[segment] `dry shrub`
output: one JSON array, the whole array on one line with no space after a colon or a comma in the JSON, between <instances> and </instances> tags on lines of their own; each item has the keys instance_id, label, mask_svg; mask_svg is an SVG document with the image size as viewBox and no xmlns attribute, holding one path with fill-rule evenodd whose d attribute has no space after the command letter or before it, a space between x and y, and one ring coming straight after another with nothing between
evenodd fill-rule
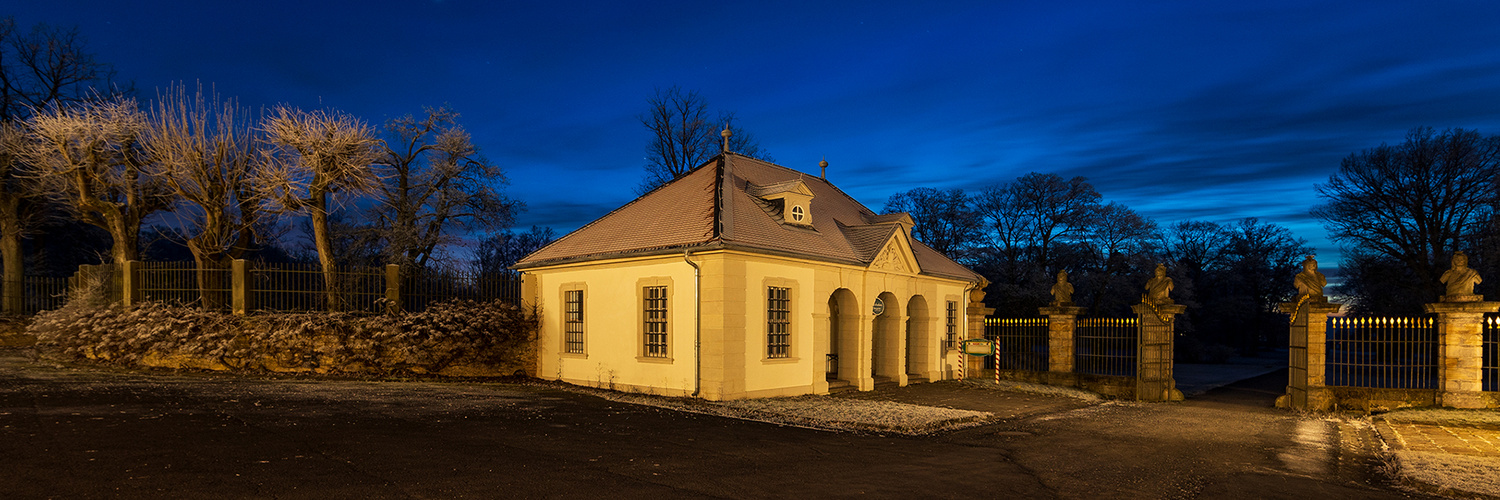
<instances>
[{"instance_id":1,"label":"dry shrub","mask_svg":"<svg viewBox=\"0 0 1500 500\"><path fill-rule=\"evenodd\" d=\"M363 315L344 313L278 313L243 316L157 303L146 303L125 307L116 304L100 305L84 297L61 308L39 314L28 331L36 336L43 351L65 359L90 360L135 367L147 356L187 356L213 361L237 370L252 371L263 370L314 369L321 372L370 374L433 373L455 365L495 366L518 360L535 336L537 321L533 313L502 302L453 301L433 304L424 312L387 315Z\"/></svg>"}]
</instances>

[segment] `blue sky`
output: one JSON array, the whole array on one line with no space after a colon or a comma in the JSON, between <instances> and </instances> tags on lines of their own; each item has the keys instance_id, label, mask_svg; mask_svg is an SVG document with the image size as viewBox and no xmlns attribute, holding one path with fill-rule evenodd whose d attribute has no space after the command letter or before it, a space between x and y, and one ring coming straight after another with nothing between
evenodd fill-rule
<instances>
[{"instance_id":1,"label":"blue sky","mask_svg":"<svg viewBox=\"0 0 1500 500\"><path fill-rule=\"evenodd\" d=\"M1107 200L1122 202L1166 225L1185 218L1225 221L1251 216L1287 226L1318 248L1324 262L1336 261L1337 250L1307 210L1318 201L1313 184L1326 181L1344 155L1400 139L1415 125L1500 132L1500 4L1480 1L1390 2L952 2L638 2L113 2L50 1L9 6L18 23L77 26L92 50L150 97L171 82L200 81L253 106L278 104L339 108L375 123L444 103L453 106L487 157L504 167L512 181L507 191L530 206L518 222L571 230L630 200L641 177L647 133L637 120L655 89L676 85L697 90L716 108L733 111L778 163L814 173L825 156L833 183L877 211L891 193L923 186L974 190L1034 171L1087 176Z\"/></svg>"}]
</instances>

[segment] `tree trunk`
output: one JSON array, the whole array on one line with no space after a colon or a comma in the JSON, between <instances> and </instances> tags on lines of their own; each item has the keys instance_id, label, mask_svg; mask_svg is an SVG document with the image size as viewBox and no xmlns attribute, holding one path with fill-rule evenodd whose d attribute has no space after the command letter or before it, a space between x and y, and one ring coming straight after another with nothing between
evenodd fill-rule
<instances>
[{"instance_id":1,"label":"tree trunk","mask_svg":"<svg viewBox=\"0 0 1500 500\"><path fill-rule=\"evenodd\" d=\"M312 206L309 212L312 223L314 241L322 271L325 287L326 309L331 312L342 311L342 304L335 272L335 263L329 234L327 216L327 193L318 193L313 196Z\"/></svg>"},{"instance_id":2,"label":"tree trunk","mask_svg":"<svg viewBox=\"0 0 1500 500\"><path fill-rule=\"evenodd\" d=\"M0 272L0 279L3 279L3 301L3 313L8 314L22 314L24 310L23 283L24 276L23 259L20 241L19 200L12 197L0 204L0 261L3 261L3 272Z\"/></svg>"}]
</instances>

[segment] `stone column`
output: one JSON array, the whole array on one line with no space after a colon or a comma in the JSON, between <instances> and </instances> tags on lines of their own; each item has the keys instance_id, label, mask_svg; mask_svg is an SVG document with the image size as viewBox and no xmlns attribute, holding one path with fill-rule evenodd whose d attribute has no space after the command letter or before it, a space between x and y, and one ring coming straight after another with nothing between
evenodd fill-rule
<instances>
[{"instance_id":1,"label":"stone column","mask_svg":"<svg viewBox=\"0 0 1500 500\"><path fill-rule=\"evenodd\" d=\"M1289 331L1289 382L1286 394L1277 400L1277 407L1319 411L1332 410L1334 397L1325 384L1327 350L1326 333L1328 316L1339 311L1343 304L1327 302L1324 296L1318 295L1300 302L1280 303L1279 308L1281 312L1292 316Z\"/></svg>"},{"instance_id":2,"label":"stone column","mask_svg":"<svg viewBox=\"0 0 1500 500\"><path fill-rule=\"evenodd\" d=\"M401 300L400 277L400 266L396 264L386 264L384 273L385 297L387 301L386 311L392 313L402 311L403 305Z\"/></svg>"},{"instance_id":3,"label":"stone column","mask_svg":"<svg viewBox=\"0 0 1500 500\"><path fill-rule=\"evenodd\" d=\"M1048 371L1056 373L1072 373L1074 369L1074 346L1076 317L1081 314L1084 308L1067 305L1053 305L1053 306L1039 308L1040 314L1048 317Z\"/></svg>"},{"instance_id":4,"label":"stone column","mask_svg":"<svg viewBox=\"0 0 1500 500\"><path fill-rule=\"evenodd\" d=\"M1142 302L1131 307L1139 318L1139 329L1137 346L1136 399L1146 401L1182 401L1184 396L1175 387L1173 371L1174 333L1175 315L1185 312L1186 306L1169 303L1153 304Z\"/></svg>"},{"instance_id":5,"label":"stone column","mask_svg":"<svg viewBox=\"0 0 1500 500\"><path fill-rule=\"evenodd\" d=\"M984 339L985 327L984 322L986 317L994 313L994 309L986 307L982 300L986 293L982 288L969 291L969 302L966 309L967 323L967 339ZM983 362L977 358L970 360L966 360L967 368L967 377L980 377L983 373Z\"/></svg>"},{"instance_id":6,"label":"stone column","mask_svg":"<svg viewBox=\"0 0 1500 500\"><path fill-rule=\"evenodd\" d=\"M250 286L247 261L243 259L234 259L231 264L231 308L233 313L237 315L245 315L250 307L249 291Z\"/></svg>"},{"instance_id":7,"label":"stone column","mask_svg":"<svg viewBox=\"0 0 1500 500\"><path fill-rule=\"evenodd\" d=\"M140 290L140 276L141 262L132 260L126 262L122 274L122 305L128 307L142 301Z\"/></svg>"},{"instance_id":8,"label":"stone column","mask_svg":"<svg viewBox=\"0 0 1500 500\"><path fill-rule=\"evenodd\" d=\"M1449 301L1451 296L1444 298L1444 302L1425 304L1426 312L1438 314L1438 383L1440 404L1446 407L1463 408L1485 408L1486 400L1482 394L1482 323L1484 314L1500 311L1500 302L1466 301ZM1477 294L1463 298L1480 298Z\"/></svg>"}]
</instances>

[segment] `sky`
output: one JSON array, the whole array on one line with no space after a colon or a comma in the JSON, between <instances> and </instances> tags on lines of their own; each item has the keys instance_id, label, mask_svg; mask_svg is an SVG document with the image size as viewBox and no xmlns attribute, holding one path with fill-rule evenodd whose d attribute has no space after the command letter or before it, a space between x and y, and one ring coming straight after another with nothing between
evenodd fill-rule
<instances>
[{"instance_id":1,"label":"sky","mask_svg":"<svg viewBox=\"0 0 1500 500\"><path fill-rule=\"evenodd\" d=\"M730 111L778 164L816 174L820 159L829 161L829 181L876 211L891 194L919 187L977 190L1033 172L1086 177L1107 200L1125 204L1164 225L1188 219L1228 222L1248 216L1285 226L1314 246L1325 266L1335 266L1340 252L1308 210L1319 202L1316 190L1351 152L1401 141L1411 127L1462 128L1500 135L1500 1L1386 2L872 2L606 2L362 1L155 2L17 1L0 10L22 25L76 26L100 61L108 62L147 99L174 82L200 82L249 106L287 105L345 110L374 124L447 103L487 158L506 170L508 194L528 204L517 223L570 231L635 198L650 134L638 121L655 90L675 86L697 91L716 109Z\"/></svg>"}]
</instances>

